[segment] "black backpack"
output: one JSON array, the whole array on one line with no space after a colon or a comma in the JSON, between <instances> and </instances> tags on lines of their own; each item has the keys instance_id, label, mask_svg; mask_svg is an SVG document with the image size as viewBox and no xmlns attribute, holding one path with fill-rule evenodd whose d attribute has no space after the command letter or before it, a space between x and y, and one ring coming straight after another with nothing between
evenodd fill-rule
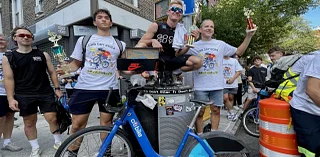
<instances>
[{"instance_id":1,"label":"black backpack","mask_svg":"<svg viewBox=\"0 0 320 157\"><path fill-rule=\"evenodd\" d=\"M56 118L57 116L58 129L53 132L53 134L55 133L59 133L61 134L67 130L68 130L67 134L69 134L69 127L72 123L72 119L70 114L69 111L66 110L59 100L57 100L56 103L57 114Z\"/></svg>"},{"instance_id":2,"label":"black backpack","mask_svg":"<svg viewBox=\"0 0 320 157\"><path fill-rule=\"evenodd\" d=\"M82 52L83 56L82 59L82 63L81 67L85 67L84 66L86 55L86 48L87 44L92 36L93 35L87 35L83 37L82 44ZM119 57L121 57L121 56L123 52L123 46L120 40L119 40L115 38L114 38L119 48L120 52L120 53Z\"/></svg>"}]
</instances>

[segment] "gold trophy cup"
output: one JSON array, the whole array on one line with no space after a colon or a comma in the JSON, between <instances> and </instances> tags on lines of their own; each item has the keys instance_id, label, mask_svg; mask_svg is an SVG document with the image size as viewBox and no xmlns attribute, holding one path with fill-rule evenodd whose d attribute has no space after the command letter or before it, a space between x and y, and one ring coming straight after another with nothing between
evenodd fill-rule
<instances>
[{"instance_id":1,"label":"gold trophy cup","mask_svg":"<svg viewBox=\"0 0 320 157\"><path fill-rule=\"evenodd\" d=\"M254 13L251 9L247 8L244 7L243 12L244 10L244 15L246 16L246 20L248 24L248 30L247 28L246 32L250 32L255 31L257 30L257 26L253 23L251 16L255 15L254 14Z\"/></svg>"},{"instance_id":2,"label":"gold trophy cup","mask_svg":"<svg viewBox=\"0 0 320 157\"><path fill-rule=\"evenodd\" d=\"M189 47L193 48L194 47L195 37L191 35L191 32L195 30L196 30L200 29L196 26L197 20L199 20L201 12L201 2L195 2L195 7L194 12L192 25L189 29L187 36L185 38L187 41L186 46Z\"/></svg>"},{"instance_id":3,"label":"gold trophy cup","mask_svg":"<svg viewBox=\"0 0 320 157\"><path fill-rule=\"evenodd\" d=\"M53 42L54 44L55 45L51 47L51 49L54 59L58 60L58 61L60 65L60 69L64 71L66 73L62 75L61 74L60 78L66 78L72 76L70 73L70 66L67 62L66 64L66 60L69 60L64 51L63 46L59 45L58 46L58 42L61 38L62 40L62 36L50 31L48 31L49 41Z\"/></svg>"}]
</instances>

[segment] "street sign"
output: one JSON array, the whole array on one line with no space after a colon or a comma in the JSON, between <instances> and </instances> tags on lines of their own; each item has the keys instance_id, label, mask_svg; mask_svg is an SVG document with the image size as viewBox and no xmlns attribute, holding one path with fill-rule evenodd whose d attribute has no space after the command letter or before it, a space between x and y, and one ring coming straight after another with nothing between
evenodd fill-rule
<instances>
[{"instance_id":1,"label":"street sign","mask_svg":"<svg viewBox=\"0 0 320 157\"><path fill-rule=\"evenodd\" d=\"M193 14L195 5L195 0L182 0L184 1L185 9L184 13L185 15L192 14Z\"/></svg>"}]
</instances>

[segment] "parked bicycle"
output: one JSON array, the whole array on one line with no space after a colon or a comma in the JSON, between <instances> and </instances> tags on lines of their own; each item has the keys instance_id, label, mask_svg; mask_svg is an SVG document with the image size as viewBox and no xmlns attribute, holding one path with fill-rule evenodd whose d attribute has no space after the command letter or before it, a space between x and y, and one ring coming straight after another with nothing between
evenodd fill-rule
<instances>
[{"instance_id":1,"label":"parked bicycle","mask_svg":"<svg viewBox=\"0 0 320 157\"><path fill-rule=\"evenodd\" d=\"M95 156L99 157L110 156L114 157L123 156L133 157L134 155L133 148L125 133L120 127L124 125L128 122L133 131L136 138L144 153L148 157L160 157L152 147L138 119L134 110L136 104L134 100L137 92L142 88L140 87L133 87L127 91L127 100L123 104L122 110L118 114L119 118L114 121L113 126L94 126L86 128L75 133L65 140L56 152L55 157L74 156ZM230 134L219 131L205 133L199 136L194 133L194 124L199 113L202 107L211 104L213 102L197 100L189 100L197 105L192 106L196 112L192 120L189 125L183 138L175 155L176 157L197 156L223 157L224 156L239 156L243 157L248 156L249 152L245 145L234 136ZM188 139L189 135L194 138ZM106 109L109 107L106 104ZM110 96L110 92L108 96Z\"/></svg>"},{"instance_id":2,"label":"parked bicycle","mask_svg":"<svg viewBox=\"0 0 320 157\"><path fill-rule=\"evenodd\" d=\"M259 137L260 136L259 127L259 101L264 98L269 97L268 93L265 89L261 89L258 93L256 99L253 99L249 106L244 112L242 116L242 123L245 130L248 134L255 137Z\"/></svg>"}]
</instances>

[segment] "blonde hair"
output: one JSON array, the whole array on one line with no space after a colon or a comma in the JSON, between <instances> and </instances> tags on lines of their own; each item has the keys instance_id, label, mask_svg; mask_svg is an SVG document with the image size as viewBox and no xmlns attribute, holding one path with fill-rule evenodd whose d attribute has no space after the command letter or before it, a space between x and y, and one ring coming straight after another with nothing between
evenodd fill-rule
<instances>
[{"instance_id":1,"label":"blonde hair","mask_svg":"<svg viewBox=\"0 0 320 157\"><path fill-rule=\"evenodd\" d=\"M205 23L210 21L214 23L213 20L209 19L204 19L206 20L203 20L200 26L201 29L203 27Z\"/></svg>"},{"instance_id":2,"label":"blonde hair","mask_svg":"<svg viewBox=\"0 0 320 157\"><path fill-rule=\"evenodd\" d=\"M170 4L170 8L173 4L177 4L182 6L183 8L183 2L180 0L173 0Z\"/></svg>"}]
</instances>

